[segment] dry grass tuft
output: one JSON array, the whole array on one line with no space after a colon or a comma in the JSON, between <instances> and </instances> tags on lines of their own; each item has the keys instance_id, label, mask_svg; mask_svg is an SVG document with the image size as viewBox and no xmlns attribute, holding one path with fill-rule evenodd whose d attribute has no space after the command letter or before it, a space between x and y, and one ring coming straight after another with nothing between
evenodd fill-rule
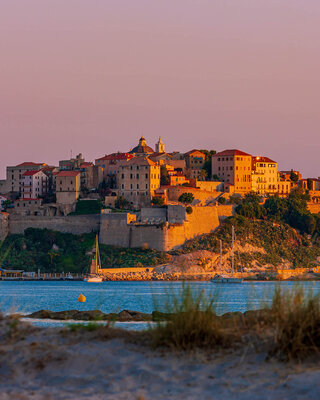
<instances>
[{"instance_id":1,"label":"dry grass tuft","mask_svg":"<svg viewBox=\"0 0 320 400\"><path fill-rule=\"evenodd\" d=\"M159 322L156 327L151 328L151 341L154 347L164 346L180 350L192 350L196 348L223 348L231 346L240 340L239 335L235 334L234 326L229 321L226 325L222 318L217 316L215 312L214 302L214 298L209 299L203 292L194 293L189 285L183 285L180 295L171 297L167 304L167 311L170 316L169 322Z\"/></svg>"},{"instance_id":2,"label":"dry grass tuft","mask_svg":"<svg viewBox=\"0 0 320 400\"><path fill-rule=\"evenodd\" d=\"M302 288L297 287L292 292L283 292L278 288L275 293L271 310L275 325L275 331L274 344L270 354L275 355L284 360L302 360L314 355L319 356L320 350L320 299L319 294L306 293Z\"/></svg>"}]
</instances>

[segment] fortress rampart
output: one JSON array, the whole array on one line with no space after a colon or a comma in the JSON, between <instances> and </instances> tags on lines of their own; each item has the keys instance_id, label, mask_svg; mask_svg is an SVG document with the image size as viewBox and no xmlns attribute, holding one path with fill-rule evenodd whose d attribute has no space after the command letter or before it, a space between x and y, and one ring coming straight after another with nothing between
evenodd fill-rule
<instances>
[{"instance_id":1,"label":"fortress rampart","mask_svg":"<svg viewBox=\"0 0 320 400\"><path fill-rule=\"evenodd\" d=\"M219 220L223 213L230 215L232 208L225 209L226 206L210 206L206 207L194 205L192 214L187 214L184 205L168 205L168 207L143 209L140 214L136 214L128 212L109 213L105 212L99 215L50 216L31 216L9 215L5 213L0 213L0 239L4 239L9 234L23 234L26 229L31 227L41 229L48 229L67 233L80 234L94 232L100 232L100 243L127 248L146 247L162 251L167 251L178 248L188 240L202 234L214 231L219 225Z\"/></svg>"}]
</instances>

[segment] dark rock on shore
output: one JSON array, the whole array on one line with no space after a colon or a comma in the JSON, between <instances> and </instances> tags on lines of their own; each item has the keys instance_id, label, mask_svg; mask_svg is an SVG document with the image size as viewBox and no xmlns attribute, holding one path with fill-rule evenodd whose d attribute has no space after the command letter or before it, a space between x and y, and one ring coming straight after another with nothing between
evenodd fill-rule
<instances>
[{"instance_id":1,"label":"dark rock on shore","mask_svg":"<svg viewBox=\"0 0 320 400\"><path fill-rule=\"evenodd\" d=\"M119 321L123 322L138 321L152 321L153 319L152 314L147 314L135 311L127 310L122 310L119 314L115 313L104 313L99 310L84 311L72 310L60 311L56 312L48 310L41 310L25 316L25 318L42 319L62 320L95 321Z\"/></svg>"}]
</instances>

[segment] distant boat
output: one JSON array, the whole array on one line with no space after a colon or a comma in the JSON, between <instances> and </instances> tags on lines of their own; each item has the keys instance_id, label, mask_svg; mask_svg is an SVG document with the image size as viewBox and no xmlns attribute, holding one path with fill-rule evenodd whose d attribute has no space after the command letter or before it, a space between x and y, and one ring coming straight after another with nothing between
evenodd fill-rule
<instances>
[{"instance_id":1,"label":"distant boat","mask_svg":"<svg viewBox=\"0 0 320 400\"><path fill-rule=\"evenodd\" d=\"M84 279L85 282L96 283L103 282L103 275L101 272L101 263L99 247L98 240L98 235L96 235L96 239L95 243L96 247L95 250L95 254L92 260L90 268L90 272L89 275L85 276Z\"/></svg>"},{"instance_id":2,"label":"distant boat","mask_svg":"<svg viewBox=\"0 0 320 400\"><path fill-rule=\"evenodd\" d=\"M232 272L231 276L224 274L221 273L222 269L222 242L220 239L220 274L216 274L211 280L212 283L242 283L244 279L240 278L234 277L234 232L234 226L232 226Z\"/></svg>"}]
</instances>

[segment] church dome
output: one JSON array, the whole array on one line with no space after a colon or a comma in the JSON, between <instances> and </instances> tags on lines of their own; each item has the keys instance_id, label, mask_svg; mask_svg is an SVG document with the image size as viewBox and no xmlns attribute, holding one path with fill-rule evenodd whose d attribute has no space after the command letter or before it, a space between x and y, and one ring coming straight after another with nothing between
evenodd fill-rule
<instances>
[{"instance_id":1,"label":"church dome","mask_svg":"<svg viewBox=\"0 0 320 400\"><path fill-rule=\"evenodd\" d=\"M134 154L150 154L154 153L154 151L151 147L147 146L147 144L145 138L142 136L139 141L139 142L138 146L134 147L129 153Z\"/></svg>"}]
</instances>

